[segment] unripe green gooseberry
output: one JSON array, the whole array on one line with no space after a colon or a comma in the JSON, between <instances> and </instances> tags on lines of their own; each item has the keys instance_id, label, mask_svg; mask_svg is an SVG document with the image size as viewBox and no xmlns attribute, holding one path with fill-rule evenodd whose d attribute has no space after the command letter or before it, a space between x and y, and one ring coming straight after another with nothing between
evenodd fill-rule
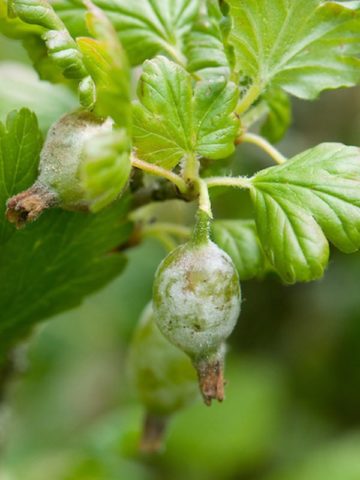
<instances>
[{"instance_id":1,"label":"unripe green gooseberry","mask_svg":"<svg viewBox=\"0 0 360 480\"><path fill-rule=\"evenodd\" d=\"M112 120L98 117L86 110L80 110L63 116L50 128L40 155L39 174L33 186L8 200L7 205L7 216L10 222L14 223L19 227L37 218L46 208L57 206L69 210L88 210L88 201L80 179L80 170L83 159L86 142L99 134L112 131Z\"/></svg>"},{"instance_id":2,"label":"unripe green gooseberry","mask_svg":"<svg viewBox=\"0 0 360 480\"><path fill-rule=\"evenodd\" d=\"M223 400L223 364L225 352L225 343L235 326L240 313L241 301L241 293L238 275L230 257L208 238L209 219L200 211L195 234L190 241L178 247L163 260L156 272L153 291L153 302L156 321L160 330L171 342L189 355L198 372L201 389L206 403L210 404L212 399Z\"/></svg>"},{"instance_id":3,"label":"unripe green gooseberry","mask_svg":"<svg viewBox=\"0 0 360 480\"><path fill-rule=\"evenodd\" d=\"M142 313L139 323L135 331L129 352L129 365L131 369L131 374L140 400L146 410L146 415L141 449L148 452L158 450L162 443L163 434L169 417L195 400L198 395L196 373L189 358L180 350L170 343L159 330L155 321L152 305L150 302Z\"/></svg>"}]
</instances>

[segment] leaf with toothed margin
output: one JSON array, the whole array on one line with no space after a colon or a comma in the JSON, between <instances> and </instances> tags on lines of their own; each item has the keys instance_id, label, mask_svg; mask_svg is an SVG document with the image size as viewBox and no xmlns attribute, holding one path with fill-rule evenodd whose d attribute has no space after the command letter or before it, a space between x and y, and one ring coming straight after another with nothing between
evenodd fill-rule
<instances>
[{"instance_id":1,"label":"leaf with toothed margin","mask_svg":"<svg viewBox=\"0 0 360 480\"><path fill-rule=\"evenodd\" d=\"M94 110L98 115L106 117L111 116L118 127L130 128L131 120L130 81L130 69L127 57L121 44L111 23L107 17L100 9L89 3L86 17L88 30L93 37L81 37L77 39L77 44L83 55L83 61L95 84L96 90L96 101Z\"/></svg>"},{"instance_id":2,"label":"leaf with toothed margin","mask_svg":"<svg viewBox=\"0 0 360 480\"><path fill-rule=\"evenodd\" d=\"M355 2L325 2L318 0L226 0L230 7L230 13L233 23L230 39L235 48L238 68L244 76L248 76L259 91L264 90L268 85L280 87L290 94L306 99L313 99L323 90L354 86L360 81L360 10Z\"/></svg>"},{"instance_id":3,"label":"leaf with toothed margin","mask_svg":"<svg viewBox=\"0 0 360 480\"><path fill-rule=\"evenodd\" d=\"M328 240L345 253L354 252L360 248L360 148L334 143L325 143L302 153L280 166L271 167L256 174L252 180L251 194L255 209L256 222L259 236L265 252L270 262L285 282L310 281L321 277L328 262L329 250Z\"/></svg>"},{"instance_id":4,"label":"leaf with toothed margin","mask_svg":"<svg viewBox=\"0 0 360 480\"><path fill-rule=\"evenodd\" d=\"M233 113L238 99L238 90L236 86L222 77L212 80L205 80L197 83L193 89L191 75L180 66L160 55L153 60L145 62L139 84L138 93L139 101L134 103L133 110L133 135L134 145L140 158L147 161L169 169L173 168L183 159L190 156L206 157L210 159L220 159L230 155L234 149L234 142L238 132L239 122Z\"/></svg>"}]
</instances>

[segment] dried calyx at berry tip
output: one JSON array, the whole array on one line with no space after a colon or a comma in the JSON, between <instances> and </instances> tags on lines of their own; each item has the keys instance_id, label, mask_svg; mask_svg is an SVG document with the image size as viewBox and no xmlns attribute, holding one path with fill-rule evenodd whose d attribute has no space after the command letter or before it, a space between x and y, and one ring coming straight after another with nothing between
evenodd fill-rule
<instances>
[{"instance_id":1,"label":"dried calyx at berry tip","mask_svg":"<svg viewBox=\"0 0 360 480\"><path fill-rule=\"evenodd\" d=\"M189 355L197 371L200 387L205 403L210 406L212 399L222 401L224 397L224 361L226 349L225 343L235 326L240 313L241 301L241 293L238 275L230 257L214 243L209 238L211 220L205 211L199 210L195 227L191 240L185 244L178 247L167 256L160 265L155 276L153 295L154 313L159 328L170 341Z\"/></svg>"},{"instance_id":2,"label":"dried calyx at berry tip","mask_svg":"<svg viewBox=\"0 0 360 480\"><path fill-rule=\"evenodd\" d=\"M198 392L196 378L196 373L189 358L180 350L169 342L158 329L155 320L151 302L145 308L135 332L129 353L129 363L133 380L140 400L146 411L140 449L144 453L152 453L160 451L162 447L167 425L172 415L183 408L196 399Z\"/></svg>"},{"instance_id":3,"label":"dried calyx at berry tip","mask_svg":"<svg viewBox=\"0 0 360 480\"><path fill-rule=\"evenodd\" d=\"M27 190L10 198L7 203L7 208L6 215L9 222L15 224L18 229L24 227L26 224L36 220L44 210L53 206L56 206L57 202L57 198L56 193L48 189L47 187L39 183L35 184Z\"/></svg>"},{"instance_id":4,"label":"dried calyx at berry tip","mask_svg":"<svg viewBox=\"0 0 360 480\"><path fill-rule=\"evenodd\" d=\"M84 153L84 148L87 141L102 132L110 132L112 128L112 120L100 118L88 111L80 110L63 116L50 128L40 155L39 174L34 184L28 189L10 198L7 203L6 215L8 220L19 228L35 220L48 208L57 206L69 210L87 210L89 206L85 191L82 186L79 175Z\"/></svg>"}]
</instances>

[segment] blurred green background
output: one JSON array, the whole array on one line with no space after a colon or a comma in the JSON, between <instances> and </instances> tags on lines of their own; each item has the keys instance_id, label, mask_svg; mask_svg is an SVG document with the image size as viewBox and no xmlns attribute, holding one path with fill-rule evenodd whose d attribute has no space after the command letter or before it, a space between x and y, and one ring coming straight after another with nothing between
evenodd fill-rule
<instances>
[{"instance_id":1,"label":"blurred green background","mask_svg":"<svg viewBox=\"0 0 360 480\"><path fill-rule=\"evenodd\" d=\"M40 327L28 345L18 352L24 371L9 386L6 403L0 407L0 480L219 480L360 480L360 254L347 256L334 251L324 280L310 284L287 287L271 276L261 282L251 281L243 284L243 309L239 323L231 339L227 371L227 398L224 404L207 408L199 402L174 418L168 433L166 450L152 458L136 453L143 414L127 375L126 356L128 344L141 311L150 298L153 274L165 251L155 242L149 241L129 253L129 264L123 276L85 302L77 309L55 318ZM324 94L314 103L294 102L294 124L279 148L287 155L291 155L324 141L337 141L360 146L360 88ZM18 44L0 37L0 119L9 111L25 105L36 111L44 132L53 120L76 104L75 97L64 87L40 83L27 62L26 54ZM230 192L215 198L215 210L218 217L247 217L252 214L245 194ZM246 173L270 165L269 160L253 147L243 147L233 160L237 170Z\"/></svg>"}]
</instances>

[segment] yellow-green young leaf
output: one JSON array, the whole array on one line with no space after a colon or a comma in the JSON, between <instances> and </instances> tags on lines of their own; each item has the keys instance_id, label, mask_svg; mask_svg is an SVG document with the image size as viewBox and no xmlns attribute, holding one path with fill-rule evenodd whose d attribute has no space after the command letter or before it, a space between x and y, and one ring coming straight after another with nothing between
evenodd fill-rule
<instances>
[{"instance_id":1,"label":"yellow-green young leaf","mask_svg":"<svg viewBox=\"0 0 360 480\"><path fill-rule=\"evenodd\" d=\"M96 89L96 97L95 112L102 116L111 116L119 127L129 127L131 120L130 85L130 70L127 58L114 29L111 23L103 12L92 4L88 2L87 25L89 31L94 38L84 37L77 39L77 43L83 55L84 61L88 71L95 83Z\"/></svg>"},{"instance_id":2,"label":"yellow-green young leaf","mask_svg":"<svg viewBox=\"0 0 360 480\"><path fill-rule=\"evenodd\" d=\"M165 53L181 62L185 60L182 53L184 45L184 38L191 30L199 8L199 0L118 0L114 1L102 0L94 0L94 4L101 8L109 17L116 30L132 64L138 65L160 53ZM52 0L52 5L74 36L80 36L86 34L84 19L84 6L82 0Z\"/></svg>"},{"instance_id":3,"label":"yellow-green young leaf","mask_svg":"<svg viewBox=\"0 0 360 480\"><path fill-rule=\"evenodd\" d=\"M227 0L233 22L232 30L230 39L235 48L238 68L244 76L250 77L253 85L252 95L270 85L277 86L298 97L308 99L315 98L322 90L353 86L360 81L360 41L360 13L356 10L353 2L343 4L317 0Z\"/></svg>"},{"instance_id":4,"label":"yellow-green young leaf","mask_svg":"<svg viewBox=\"0 0 360 480\"><path fill-rule=\"evenodd\" d=\"M328 261L329 248L327 239L343 252L350 253L360 249L360 148L333 143L325 143L302 153L282 165L263 170L253 177L251 193L255 208L257 228L264 250L273 265L285 282L308 281L321 277Z\"/></svg>"},{"instance_id":5,"label":"yellow-green young leaf","mask_svg":"<svg viewBox=\"0 0 360 480\"><path fill-rule=\"evenodd\" d=\"M181 160L189 155L196 155L214 159L224 158L232 153L234 149L234 141L238 132L239 122L233 113L238 99L238 90L236 86L222 77L212 80L198 82L193 90L191 75L180 66L160 56L144 64L143 73L139 82L138 93L139 101L133 105L133 126L134 144L140 158L170 169L176 166Z\"/></svg>"},{"instance_id":6,"label":"yellow-green young leaf","mask_svg":"<svg viewBox=\"0 0 360 480\"><path fill-rule=\"evenodd\" d=\"M91 211L98 211L113 201L120 195L127 184L131 169L130 154L130 140L128 133L131 121L130 82L130 68L124 51L113 27L106 15L97 7L87 1L88 12L86 16L88 30L94 38L84 37L77 39L78 46L83 54L85 64L95 83L96 89L96 95L95 112L102 116L111 116L120 130L97 136L87 144L82 167L82 182L91 203Z\"/></svg>"},{"instance_id":7,"label":"yellow-green young leaf","mask_svg":"<svg viewBox=\"0 0 360 480\"><path fill-rule=\"evenodd\" d=\"M223 18L217 0L207 0L203 4L193 28L185 38L185 54L188 61L187 66L187 70L202 79L213 78L219 75L226 77L230 77L230 66L225 49L223 35L220 25Z\"/></svg>"},{"instance_id":8,"label":"yellow-green young leaf","mask_svg":"<svg viewBox=\"0 0 360 480\"><path fill-rule=\"evenodd\" d=\"M14 232L14 228L5 219L6 200L16 193L25 189L31 185L33 179L37 173L40 152L42 145L42 136L38 126L37 117L27 109L23 109L17 112L15 111L9 114L5 124L0 122L0 246L11 237Z\"/></svg>"},{"instance_id":9,"label":"yellow-green young leaf","mask_svg":"<svg viewBox=\"0 0 360 480\"><path fill-rule=\"evenodd\" d=\"M256 226L254 220L221 220L213 222L212 233L213 239L232 259L239 273L240 280L247 280L255 277L260 278L270 269L258 237Z\"/></svg>"},{"instance_id":10,"label":"yellow-green young leaf","mask_svg":"<svg viewBox=\"0 0 360 480\"><path fill-rule=\"evenodd\" d=\"M124 129L106 133L100 134L89 140L85 147L84 157L82 163L81 177L83 186L91 203L90 208L93 212L97 212L118 198L126 186L128 181L131 169L130 152L131 149L128 136L125 130Z\"/></svg>"}]
</instances>

